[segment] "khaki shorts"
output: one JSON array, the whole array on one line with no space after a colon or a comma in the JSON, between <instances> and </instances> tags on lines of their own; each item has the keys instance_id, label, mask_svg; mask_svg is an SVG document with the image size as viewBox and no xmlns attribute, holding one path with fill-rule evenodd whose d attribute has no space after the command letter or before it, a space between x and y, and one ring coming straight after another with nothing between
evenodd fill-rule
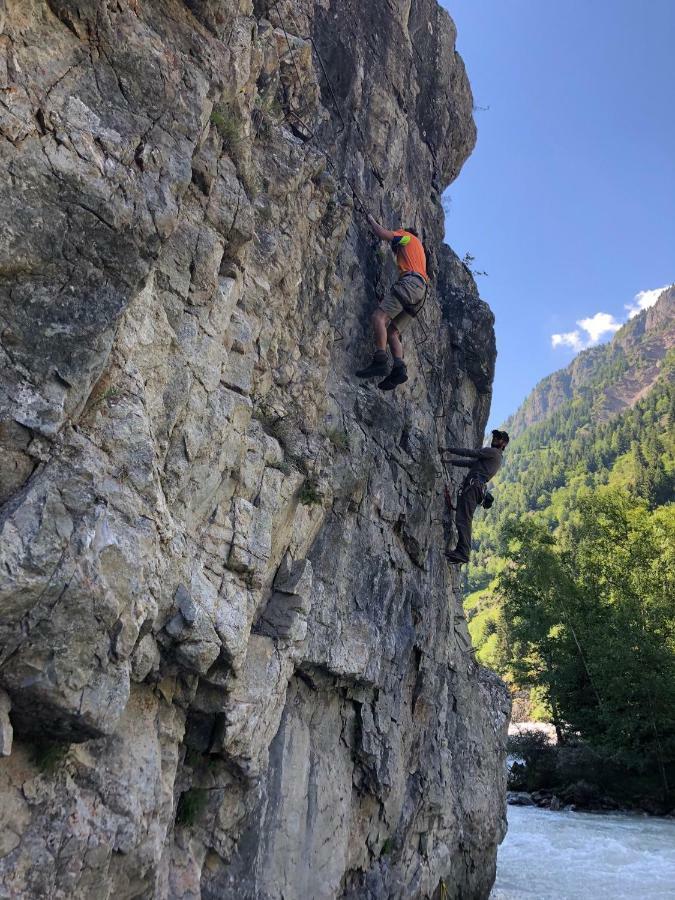
<instances>
[{"instance_id":1,"label":"khaki shorts","mask_svg":"<svg viewBox=\"0 0 675 900\"><path fill-rule=\"evenodd\" d=\"M407 312L397 294L402 295L410 305L420 304L423 299L426 291L426 285L419 277L409 276L403 276L392 286L391 293L382 300L380 308L390 319L400 333L404 331L412 321L414 317Z\"/></svg>"}]
</instances>

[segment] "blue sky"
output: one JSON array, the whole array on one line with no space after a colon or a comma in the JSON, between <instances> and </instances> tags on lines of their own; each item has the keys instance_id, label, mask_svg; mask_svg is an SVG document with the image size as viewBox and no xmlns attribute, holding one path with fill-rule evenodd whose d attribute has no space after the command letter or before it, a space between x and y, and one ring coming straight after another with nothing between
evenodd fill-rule
<instances>
[{"instance_id":1,"label":"blue sky","mask_svg":"<svg viewBox=\"0 0 675 900\"><path fill-rule=\"evenodd\" d=\"M481 293L496 314L498 357L491 427L515 410L539 378L567 364L582 345L611 338L612 330L625 321L636 294L664 286L675 281L675 0L442 0L458 27L457 47L464 59L473 90L476 114L478 145L456 181L448 190L447 240L462 257L468 251L477 259L472 266L489 274L477 279Z\"/></svg>"}]
</instances>

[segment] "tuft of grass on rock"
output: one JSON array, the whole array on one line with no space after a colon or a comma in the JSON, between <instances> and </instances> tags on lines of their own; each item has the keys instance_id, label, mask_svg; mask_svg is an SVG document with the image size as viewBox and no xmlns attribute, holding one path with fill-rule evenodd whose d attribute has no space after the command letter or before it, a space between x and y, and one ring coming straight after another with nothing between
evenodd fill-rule
<instances>
[{"instance_id":1,"label":"tuft of grass on rock","mask_svg":"<svg viewBox=\"0 0 675 900\"><path fill-rule=\"evenodd\" d=\"M238 121L226 107L222 105L215 105L211 113L210 121L218 133L223 143L223 148L225 152L232 156L238 148L242 140Z\"/></svg>"},{"instance_id":2,"label":"tuft of grass on rock","mask_svg":"<svg viewBox=\"0 0 675 900\"><path fill-rule=\"evenodd\" d=\"M101 402L116 399L119 395L119 389L114 386L110 386L102 393L100 398Z\"/></svg>"},{"instance_id":3,"label":"tuft of grass on rock","mask_svg":"<svg viewBox=\"0 0 675 900\"><path fill-rule=\"evenodd\" d=\"M394 843L391 837L387 837L383 843L380 853L380 857L389 855L393 851Z\"/></svg>"},{"instance_id":4,"label":"tuft of grass on rock","mask_svg":"<svg viewBox=\"0 0 675 900\"><path fill-rule=\"evenodd\" d=\"M186 827L192 827L206 807L208 800L207 790L192 788L181 795L178 804L176 816L176 823Z\"/></svg>"},{"instance_id":5,"label":"tuft of grass on rock","mask_svg":"<svg viewBox=\"0 0 675 900\"><path fill-rule=\"evenodd\" d=\"M262 425L265 432L276 439L282 446L284 416L280 416L263 406L254 407L252 415Z\"/></svg>"},{"instance_id":6,"label":"tuft of grass on rock","mask_svg":"<svg viewBox=\"0 0 675 900\"><path fill-rule=\"evenodd\" d=\"M350 442L348 433L343 428L337 427L331 427L325 431L326 436L337 450L344 452L350 451Z\"/></svg>"},{"instance_id":7,"label":"tuft of grass on rock","mask_svg":"<svg viewBox=\"0 0 675 900\"><path fill-rule=\"evenodd\" d=\"M261 176L247 168L245 171L240 172L240 177L246 191L248 198L253 202L262 192L263 188Z\"/></svg>"},{"instance_id":8,"label":"tuft of grass on rock","mask_svg":"<svg viewBox=\"0 0 675 900\"><path fill-rule=\"evenodd\" d=\"M109 385L106 389L98 390L96 386L92 391L88 403L88 407L90 411L94 411L105 405L109 405L113 401L119 397L120 393L119 388L113 385Z\"/></svg>"},{"instance_id":9,"label":"tuft of grass on rock","mask_svg":"<svg viewBox=\"0 0 675 900\"><path fill-rule=\"evenodd\" d=\"M260 221L267 223L272 222L274 216L273 209L270 203L256 207L256 211L257 215Z\"/></svg>"},{"instance_id":10,"label":"tuft of grass on rock","mask_svg":"<svg viewBox=\"0 0 675 900\"><path fill-rule=\"evenodd\" d=\"M288 461L284 459L277 463L270 463L270 467L279 471L287 477L291 475L293 471L293 467Z\"/></svg>"},{"instance_id":11,"label":"tuft of grass on rock","mask_svg":"<svg viewBox=\"0 0 675 900\"><path fill-rule=\"evenodd\" d=\"M70 744L59 742L50 742L47 741L38 743L33 746L31 757L34 764L39 771L45 774L53 774L65 759L69 749Z\"/></svg>"}]
</instances>

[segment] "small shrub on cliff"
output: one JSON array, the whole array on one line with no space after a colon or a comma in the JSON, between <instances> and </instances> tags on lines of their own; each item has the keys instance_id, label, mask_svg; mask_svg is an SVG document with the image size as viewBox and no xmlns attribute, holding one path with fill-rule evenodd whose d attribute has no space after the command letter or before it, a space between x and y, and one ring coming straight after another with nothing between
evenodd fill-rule
<instances>
[{"instance_id":1,"label":"small shrub on cliff","mask_svg":"<svg viewBox=\"0 0 675 900\"><path fill-rule=\"evenodd\" d=\"M323 495L318 486L318 480L315 476L309 475L302 484L298 496L299 502L307 506L320 504L323 499Z\"/></svg>"},{"instance_id":2,"label":"small shrub on cliff","mask_svg":"<svg viewBox=\"0 0 675 900\"><path fill-rule=\"evenodd\" d=\"M267 434L273 437L283 446L283 440L284 436L283 432L285 416L279 415L272 410L262 405L254 407L252 415L260 423Z\"/></svg>"},{"instance_id":3,"label":"small shrub on cliff","mask_svg":"<svg viewBox=\"0 0 675 900\"><path fill-rule=\"evenodd\" d=\"M392 851L394 847L394 843L392 837L387 837L383 843L380 853L381 857L389 855Z\"/></svg>"},{"instance_id":4,"label":"small shrub on cliff","mask_svg":"<svg viewBox=\"0 0 675 900\"><path fill-rule=\"evenodd\" d=\"M240 126L236 119L228 109L222 105L218 105L213 108L210 118L210 122L216 129L223 143L223 148L225 152L232 156L238 148L241 142Z\"/></svg>"},{"instance_id":5,"label":"small shrub on cliff","mask_svg":"<svg viewBox=\"0 0 675 900\"><path fill-rule=\"evenodd\" d=\"M193 788L183 793L179 799L176 816L176 823L183 826L190 827L194 825L196 821L207 805L208 795L206 790Z\"/></svg>"},{"instance_id":6,"label":"small shrub on cliff","mask_svg":"<svg viewBox=\"0 0 675 900\"><path fill-rule=\"evenodd\" d=\"M293 466L286 460L284 459L276 463L273 462L269 464L269 468L275 469L280 472L287 477L291 475L293 471Z\"/></svg>"},{"instance_id":7,"label":"small shrub on cliff","mask_svg":"<svg viewBox=\"0 0 675 900\"><path fill-rule=\"evenodd\" d=\"M100 398L100 402L105 402L117 398L119 394L119 389L114 386L110 386L101 394Z\"/></svg>"},{"instance_id":8,"label":"small shrub on cliff","mask_svg":"<svg viewBox=\"0 0 675 900\"><path fill-rule=\"evenodd\" d=\"M473 265L475 262L475 258L471 253L467 252L461 261L467 270L475 277L480 277L487 276L487 272L476 269Z\"/></svg>"},{"instance_id":9,"label":"small shrub on cliff","mask_svg":"<svg viewBox=\"0 0 675 900\"><path fill-rule=\"evenodd\" d=\"M119 395L119 389L113 385L109 385L105 387L101 384L102 380L94 388L91 393L88 402L88 411L93 412L106 405L110 405Z\"/></svg>"},{"instance_id":10,"label":"small shrub on cliff","mask_svg":"<svg viewBox=\"0 0 675 900\"><path fill-rule=\"evenodd\" d=\"M34 744L32 752L32 760L35 766L44 774L52 774L59 768L60 764L64 761L69 749L69 744L64 743L46 742Z\"/></svg>"},{"instance_id":11,"label":"small shrub on cliff","mask_svg":"<svg viewBox=\"0 0 675 900\"><path fill-rule=\"evenodd\" d=\"M256 206L256 214L259 220L267 224L271 223L274 218L274 213L271 204L267 203L265 204Z\"/></svg>"},{"instance_id":12,"label":"small shrub on cliff","mask_svg":"<svg viewBox=\"0 0 675 900\"><path fill-rule=\"evenodd\" d=\"M249 199L253 201L260 195L263 189L263 185L262 180L259 174L248 169L239 172L239 174Z\"/></svg>"},{"instance_id":13,"label":"small shrub on cliff","mask_svg":"<svg viewBox=\"0 0 675 900\"><path fill-rule=\"evenodd\" d=\"M343 452L347 452L350 448L349 434L342 428L336 427L327 428L325 433L327 437L336 449Z\"/></svg>"}]
</instances>

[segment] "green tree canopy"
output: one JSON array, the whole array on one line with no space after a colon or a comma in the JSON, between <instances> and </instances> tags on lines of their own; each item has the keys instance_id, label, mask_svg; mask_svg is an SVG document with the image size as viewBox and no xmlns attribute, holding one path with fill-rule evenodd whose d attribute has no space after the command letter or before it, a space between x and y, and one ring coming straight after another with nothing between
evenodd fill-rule
<instances>
[{"instance_id":1,"label":"green tree canopy","mask_svg":"<svg viewBox=\"0 0 675 900\"><path fill-rule=\"evenodd\" d=\"M504 531L501 552L507 562L498 578L497 592L501 598L501 629L504 666L516 684L542 689L561 735L577 734L629 768L658 777L664 795L672 791L675 780L675 521L671 506L653 512L623 491L606 488L581 496L568 523L554 536L546 526L530 518L514 519Z\"/></svg>"}]
</instances>

